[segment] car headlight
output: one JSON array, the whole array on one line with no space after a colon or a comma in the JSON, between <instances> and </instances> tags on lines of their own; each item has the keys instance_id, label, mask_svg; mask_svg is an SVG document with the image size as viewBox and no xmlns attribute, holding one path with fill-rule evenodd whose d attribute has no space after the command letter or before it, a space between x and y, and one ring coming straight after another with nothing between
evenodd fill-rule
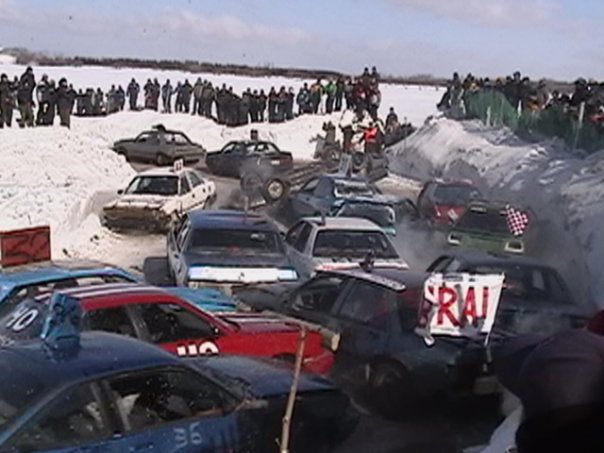
<instances>
[{"instance_id":1,"label":"car headlight","mask_svg":"<svg viewBox=\"0 0 604 453\"><path fill-rule=\"evenodd\" d=\"M455 233L451 233L450 235L449 233L448 240L449 244L454 245L460 245L462 240L462 237L459 235Z\"/></svg>"}]
</instances>

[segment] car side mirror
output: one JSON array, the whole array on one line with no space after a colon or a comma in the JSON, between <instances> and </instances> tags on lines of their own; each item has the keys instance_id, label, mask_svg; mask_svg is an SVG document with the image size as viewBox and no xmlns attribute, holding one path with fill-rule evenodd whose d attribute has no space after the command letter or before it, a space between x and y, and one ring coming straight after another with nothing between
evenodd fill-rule
<instances>
[{"instance_id":1,"label":"car side mirror","mask_svg":"<svg viewBox=\"0 0 604 453\"><path fill-rule=\"evenodd\" d=\"M117 192L118 195L122 195L124 192L124 190L123 189L119 189Z\"/></svg>"}]
</instances>

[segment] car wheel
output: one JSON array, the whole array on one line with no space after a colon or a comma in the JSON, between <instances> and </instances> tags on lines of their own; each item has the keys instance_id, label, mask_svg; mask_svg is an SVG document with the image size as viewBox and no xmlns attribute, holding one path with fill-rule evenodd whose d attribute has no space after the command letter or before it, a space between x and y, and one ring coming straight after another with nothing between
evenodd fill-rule
<instances>
[{"instance_id":1,"label":"car wheel","mask_svg":"<svg viewBox=\"0 0 604 453\"><path fill-rule=\"evenodd\" d=\"M288 184L284 181L280 179L276 178L270 178L265 184L263 188L263 196L265 200L269 203L274 203L279 201L284 198L287 194L289 189Z\"/></svg>"},{"instance_id":2,"label":"car wheel","mask_svg":"<svg viewBox=\"0 0 604 453\"><path fill-rule=\"evenodd\" d=\"M366 168L367 164L367 156L362 152L355 152L352 156L352 168L354 172L359 172L365 168Z\"/></svg>"},{"instance_id":3,"label":"car wheel","mask_svg":"<svg viewBox=\"0 0 604 453\"><path fill-rule=\"evenodd\" d=\"M165 154L159 153L158 153L155 160L156 165L161 167L169 164L169 159Z\"/></svg>"},{"instance_id":4,"label":"car wheel","mask_svg":"<svg viewBox=\"0 0 604 453\"><path fill-rule=\"evenodd\" d=\"M259 175L253 174L244 174L241 179L240 183L242 191L247 194L253 193L262 185L262 181Z\"/></svg>"},{"instance_id":5,"label":"car wheel","mask_svg":"<svg viewBox=\"0 0 604 453\"><path fill-rule=\"evenodd\" d=\"M418 399L413 388L413 383L408 370L400 364L389 362L383 362L371 365L370 377L368 383L367 396L372 406L383 416L390 419L398 419L402 418L412 410Z\"/></svg>"},{"instance_id":6,"label":"car wheel","mask_svg":"<svg viewBox=\"0 0 604 453\"><path fill-rule=\"evenodd\" d=\"M330 148L325 150L323 155L323 159L329 169L335 169L339 166L341 158L341 151L336 148Z\"/></svg>"}]
</instances>

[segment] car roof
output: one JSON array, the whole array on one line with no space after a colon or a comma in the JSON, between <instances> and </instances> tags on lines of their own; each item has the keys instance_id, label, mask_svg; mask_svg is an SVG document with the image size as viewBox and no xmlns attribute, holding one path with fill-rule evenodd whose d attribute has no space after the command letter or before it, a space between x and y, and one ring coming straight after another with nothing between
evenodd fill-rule
<instances>
[{"instance_id":1,"label":"car roof","mask_svg":"<svg viewBox=\"0 0 604 453\"><path fill-rule=\"evenodd\" d=\"M458 251L443 254L440 256L449 256L460 259L468 263L473 264L507 265L505 266L516 265L523 265L537 267L550 267L532 258L524 255L515 255L500 253L479 251L477 250L460 250Z\"/></svg>"},{"instance_id":2,"label":"car roof","mask_svg":"<svg viewBox=\"0 0 604 453\"><path fill-rule=\"evenodd\" d=\"M76 356L65 360L53 360L43 346L42 340L36 339L0 348L0 359L5 358L4 362L18 370L18 375L22 373L33 376L40 376L44 384L49 389L92 377L127 371L133 371L158 366L166 366L180 364L178 358L152 345L129 337L109 333L93 331L80 333L81 346ZM9 370L3 369L7 376L11 374Z\"/></svg>"},{"instance_id":3,"label":"car roof","mask_svg":"<svg viewBox=\"0 0 604 453\"><path fill-rule=\"evenodd\" d=\"M243 144L247 146L249 145L258 144L271 144L276 146L273 142L266 140L230 140L225 146L232 143Z\"/></svg>"},{"instance_id":4,"label":"car roof","mask_svg":"<svg viewBox=\"0 0 604 453\"><path fill-rule=\"evenodd\" d=\"M317 226L321 230L358 230L382 231L381 227L368 219L355 217L325 217L324 219L320 217L310 217L302 219Z\"/></svg>"},{"instance_id":5,"label":"car roof","mask_svg":"<svg viewBox=\"0 0 604 453\"><path fill-rule=\"evenodd\" d=\"M265 216L251 213L245 213L244 211L228 210L198 210L191 211L188 215L193 229L230 229L277 232L279 231L276 225Z\"/></svg>"},{"instance_id":6,"label":"car roof","mask_svg":"<svg viewBox=\"0 0 604 453\"><path fill-rule=\"evenodd\" d=\"M69 278L79 278L97 275L114 275L125 276L129 275L127 271L98 262L90 261L57 261L29 264L25 266L20 266L12 268L2 268L0 274L0 284L4 283L23 284L30 284L42 281L48 281Z\"/></svg>"},{"instance_id":7,"label":"car roof","mask_svg":"<svg viewBox=\"0 0 604 453\"><path fill-rule=\"evenodd\" d=\"M448 186L466 186L476 188L474 182L468 179L462 179L456 180L454 179L448 180L436 178L431 180L426 183L426 185L431 183L439 185Z\"/></svg>"},{"instance_id":8,"label":"car roof","mask_svg":"<svg viewBox=\"0 0 604 453\"><path fill-rule=\"evenodd\" d=\"M181 170L176 171L173 167L157 167L159 168L154 168L143 171L139 173L135 176L148 176L155 177L178 176L182 174L187 171L195 171L193 168L185 167Z\"/></svg>"},{"instance_id":9,"label":"car roof","mask_svg":"<svg viewBox=\"0 0 604 453\"><path fill-rule=\"evenodd\" d=\"M400 292L404 288L421 288L426 278L426 273L417 272L390 267L376 267L371 272L367 272L361 268L355 268L343 270L318 271L318 275L346 277L362 280L378 284Z\"/></svg>"}]
</instances>

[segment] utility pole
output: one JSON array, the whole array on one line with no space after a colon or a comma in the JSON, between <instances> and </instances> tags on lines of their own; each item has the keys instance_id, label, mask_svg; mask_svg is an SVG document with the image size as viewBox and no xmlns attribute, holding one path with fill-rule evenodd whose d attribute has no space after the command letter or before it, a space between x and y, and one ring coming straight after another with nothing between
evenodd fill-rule
<instances>
[{"instance_id":1,"label":"utility pole","mask_svg":"<svg viewBox=\"0 0 604 453\"><path fill-rule=\"evenodd\" d=\"M289 446L291 422L300 375L307 335L307 330L306 326L302 325L300 327L300 336L297 351L293 379L289 395L285 414L282 420L282 431L280 445L280 453L289 453Z\"/></svg>"}]
</instances>

